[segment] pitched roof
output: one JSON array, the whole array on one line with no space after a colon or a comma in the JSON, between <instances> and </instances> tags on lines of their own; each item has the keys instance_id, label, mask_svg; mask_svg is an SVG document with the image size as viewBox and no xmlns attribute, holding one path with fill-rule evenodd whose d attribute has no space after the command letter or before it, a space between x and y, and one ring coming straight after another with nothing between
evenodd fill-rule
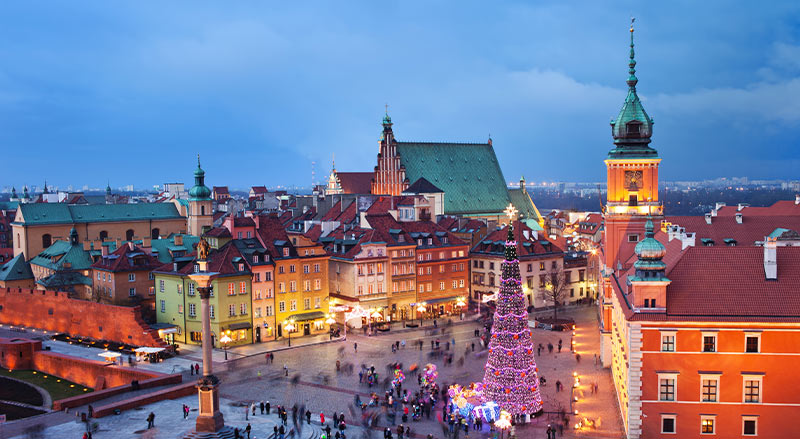
<instances>
[{"instance_id":1,"label":"pitched roof","mask_svg":"<svg viewBox=\"0 0 800 439\"><path fill-rule=\"evenodd\" d=\"M68 286L75 285L85 285L92 286L92 279L75 271L59 271L37 281L36 283L47 288L58 289L63 289Z\"/></svg>"},{"instance_id":2,"label":"pitched roof","mask_svg":"<svg viewBox=\"0 0 800 439\"><path fill-rule=\"evenodd\" d=\"M251 189L252 192L257 195L262 195L268 193L267 187L263 186L252 186Z\"/></svg>"},{"instance_id":3,"label":"pitched roof","mask_svg":"<svg viewBox=\"0 0 800 439\"><path fill-rule=\"evenodd\" d=\"M343 201L340 200L334 204L322 218L321 221L337 221L343 224L348 224L354 221L357 216L357 204L355 200L350 201L346 208L342 208Z\"/></svg>"},{"instance_id":4,"label":"pitched roof","mask_svg":"<svg viewBox=\"0 0 800 439\"><path fill-rule=\"evenodd\" d=\"M54 242L51 246L44 250L30 261L31 265L36 265L48 268L55 271L68 270L82 270L90 268L92 264L92 260L88 251L84 250L83 245L80 243L73 245L68 241L59 240ZM71 265L68 267L64 266L67 264Z\"/></svg>"},{"instance_id":5,"label":"pitched roof","mask_svg":"<svg viewBox=\"0 0 800 439\"><path fill-rule=\"evenodd\" d=\"M439 225L429 221L412 221L410 222L403 222L397 223L413 240L424 239L421 247L443 247L468 245L469 243L464 241L451 232ZM427 244L427 238L432 238L432 245ZM446 236L447 240L443 240Z\"/></svg>"},{"instance_id":6,"label":"pitched roof","mask_svg":"<svg viewBox=\"0 0 800 439\"><path fill-rule=\"evenodd\" d=\"M102 257L90 267L114 272L135 271L151 271L162 265L156 256L147 253L138 246L132 247L126 244L108 255Z\"/></svg>"},{"instance_id":7,"label":"pitched roof","mask_svg":"<svg viewBox=\"0 0 800 439\"><path fill-rule=\"evenodd\" d=\"M200 238L192 235L177 235L173 234L168 237L159 239L153 239L151 242L151 252L157 256L159 261L163 263L171 263L174 257L184 257L194 251L194 246L199 242ZM181 236L182 241L182 245L175 245L175 236Z\"/></svg>"},{"instance_id":8,"label":"pitched roof","mask_svg":"<svg viewBox=\"0 0 800 439\"><path fill-rule=\"evenodd\" d=\"M511 202L518 211L521 218L535 222L537 222L542 219L541 215L532 200L529 194L525 188L510 188L508 192Z\"/></svg>"},{"instance_id":9,"label":"pitched roof","mask_svg":"<svg viewBox=\"0 0 800 439\"><path fill-rule=\"evenodd\" d=\"M19 206L20 215L16 217L16 222L20 223L20 217L24 220L24 224L30 225L51 224L67 224L97 222L147 220L178 219L183 218L173 203L108 204L96 205L74 205L59 203L26 203Z\"/></svg>"},{"instance_id":10,"label":"pitched roof","mask_svg":"<svg viewBox=\"0 0 800 439\"><path fill-rule=\"evenodd\" d=\"M202 235L204 236L222 238L228 238L232 237L230 231L225 227L216 227L209 230Z\"/></svg>"},{"instance_id":11,"label":"pitched roof","mask_svg":"<svg viewBox=\"0 0 800 439\"><path fill-rule=\"evenodd\" d=\"M543 236L536 237L533 230L523 222L517 221L512 232L517 243L517 255L520 260L535 258L541 256L563 255L564 249L552 241ZM471 249L471 253L486 254L496 256L504 256L505 244L508 234L507 225L490 233Z\"/></svg>"},{"instance_id":12,"label":"pitched roof","mask_svg":"<svg viewBox=\"0 0 800 439\"><path fill-rule=\"evenodd\" d=\"M403 193L419 194L424 193L437 193L444 192L443 190L433 184L424 177L420 177L405 190L404 189Z\"/></svg>"},{"instance_id":13,"label":"pitched roof","mask_svg":"<svg viewBox=\"0 0 800 439\"><path fill-rule=\"evenodd\" d=\"M255 223L252 217L235 217L233 220L235 228L236 227L255 227Z\"/></svg>"},{"instance_id":14,"label":"pitched roof","mask_svg":"<svg viewBox=\"0 0 800 439\"><path fill-rule=\"evenodd\" d=\"M213 188L213 192L218 195L225 194L229 194L229 190L227 186L214 186Z\"/></svg>"},{"instance_id":15,"label":"pitched roof","mask_svg":"<svg viewBox=\"0 0 800 439\"><path fill-rule=\"evenodd\" d=\"M208 271L218 273L218 276L231 275L239 275L249 273L246 269L243 271L239 271L238 262L244 263L246 262L241 253L232 241L227 243L222 247L218 249L213 249L209 252L208 259ZM184 264L178 268L177 273L187 275L192 273L194 269L193 264ZM162 272L170 272L174 273L172 264L165 264L156 270ZM187 256L196 257L196 253Z\"/></svg>"},{"instance_id":16,"label":"pitched roof","mask_svg":"<svg viewBox=\"0 0 800 439\"><path fill-rule=\"evenodd\" d=\"M603 219L601 214L597 213L591 213L584 219L578 222L578 226L577 228L579 233L591 234L592 235L599 231L603 224Z\"/></svg>"},{"instance_id":17,"label":"pitched roof","mask_svg":"<svg viewBox=\"0 0 800 439\"><path fill-rule=\"evenodd\" d=\"M405 168L407 180L415 182L423 177L444 192L444 211L448 214L460 214L469 213L473 214L502 212L510 202L505 180L491 144L487 143L474 144L470 143L431 143L397 142L397 151Z\"/></svg>"},{"instance_id":18,"label":"pitched roof","mask_svg":"<svg viewBox=\"0 0 800 439\"><path fill-rule=\"evenodd\" d=\"M30 279L34 278L33 274L29 265L25 260L23 253L20 253L0 267L0 281L9 281Z\"/></svg>"},{"instance_id":19,"label":"pitched roof","mask_svg":"<svg viewBox=\"0 0 800 439\"><path fill-rule=\"evenodd\" d=\"M450 231L456 233L471 233L479 231L482 228L487 227L486 223L480 220L463 218L454 216L442 216L437 223L441 226Z\"/></svg>"},{"instance_id":20,"label":"pitched roof","mask_svg":"<svg viewBox=\"0 0 800 439\"><path fill-rule=\"evenodd\" d=\"M800 282L800 247L777 247L778 280L766 280L764 269L764 250L756 247L689 247L684 255L667 274L672 281L667 290L667 315L744 317L757 320L761 317L791 317L800 320L800 297L797 293L797 286Z\"/></svg>"},{"instance_id":21,"label":"pitched roof","mask_svg":"<svg viewBox=\"0 0 800 439\"><path fill-rule=\"evenodd\" d=\"M733 239L737 241L737 245L753 246L758 241L762 241L779 227L792 230L800 230L800 215L764 215L760 214L750 215L743 213L749 209L745 208L743 212L741 224L737 223L735 215L719 215L711 218L711 224L707 224L704 216L669 216L664 219L671 223L685 228L687 233L695 232L697 245L701 245L702 239L712 239L716 245L724 245L724 239Z\"/></svg>"},{"instance_id":22,"label":"pitched roof","mask_svg":"<svg viewBox=\"0 0 800 439\"><path fill-rule=\"evenodd\" d=\"M339 183L343 192L349 194L369 194L371 191L371 185L374 174L373 172L338 172L337 170L336 174L339 180Z\"/></svg>"}]
</instances>

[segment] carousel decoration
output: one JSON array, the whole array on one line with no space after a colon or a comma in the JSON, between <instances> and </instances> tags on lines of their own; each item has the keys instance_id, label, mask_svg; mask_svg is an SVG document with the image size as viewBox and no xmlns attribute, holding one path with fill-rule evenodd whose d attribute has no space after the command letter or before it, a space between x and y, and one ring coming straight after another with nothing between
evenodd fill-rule
<instances>
[{"instance_id":1,"label":"carousel decoration","mask_svg":"<svg viewBox=\"0 0 800 439\"><path fill-rule=\"evenodd\" d=\"M437 367L433 364L427 364L423 369L421 375L421 382L423 386L433 385L438 375Z\"/></svg>"}]
</instances>

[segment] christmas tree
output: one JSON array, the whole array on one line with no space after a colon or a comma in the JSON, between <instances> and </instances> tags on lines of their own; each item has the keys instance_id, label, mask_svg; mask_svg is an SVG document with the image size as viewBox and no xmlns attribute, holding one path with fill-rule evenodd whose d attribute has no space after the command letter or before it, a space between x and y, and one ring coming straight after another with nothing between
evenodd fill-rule
<instances>
[{"instance_id":1,"label":"christmas tree","mask_svg":"<svg viewBox=\"0 0 800 439\"><path fill-rule=\"evenodd\" d=\"M483 383L484 387L484 400L494 402L502 409L512 414L535 414L542 411L542 399L539 391L538 370L534 358L534 349L531 331L528 326L528 316L525 306L525 300L522 293L519 263L511 224L508 225L508 239L505 244L505 259L502 265L501 285L497 298L496 307L489 345L489 351Z\"/></svg>"}]
</instances>

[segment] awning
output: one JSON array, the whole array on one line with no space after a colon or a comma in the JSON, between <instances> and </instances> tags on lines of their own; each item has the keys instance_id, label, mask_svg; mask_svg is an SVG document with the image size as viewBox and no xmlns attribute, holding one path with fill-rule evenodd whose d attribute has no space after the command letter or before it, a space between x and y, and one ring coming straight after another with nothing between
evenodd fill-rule
<instances>
[{"instance_id":1,"label":"awning","mask_svg":"<svg viewBox=\"0 0 800 439\"><path fill-rule=\"evenodd\" d=\"M455 301L462 296L454 296L450 297L444 298L439 298L425 301L426 305L429 305L442 303L446 302Z\"/></svg>"},{"instance_id":2,"label":"awning","mask_svg":"<svg viewBox=\"0 0 800 439\"><path fill-rule=\"evenodd\" d=\"M248 329L252 327L251 323L249 322L238 322L236 323L232 323L229 327L230 330L235 330Z\"/></svg>"},{"instance_id":3,"label":"awning","mask_svg":"<svg viewBox=\"0 0 800 439\"><path fill-rule=\"evenodd\" d=\"M160 334L164 334L179 333L180 331L178 326L173 324L167 323L157 323L149 325L153 329L158 330Z\"/></svg>"},{"instance_id":4,"label":"awning","mask_svg":"<svg viewBox=\"0 0 800 439\"><path fill-rule=\"evenodd\" d=\"M314 311L312 312L308 312L304 313L296 314L289 318L299 322L312 321L314 320L323 319L327 316L324 312L318 311Z\"/></svg>"},{"instance_id":5,"label":"awning","mask_svg":"<svg viewBox=\"0 0 800 439\"><path fill-rule=\"evenodd\" d=\"M148 354L160 352L165 350L164 348L152 347L140 347L136 349L135 348L134 352Z\"/></svg>"},{"instance_id":6,"label":"awning","mask_svg":"<svg viewBox=\"0 0 800 439\"><path fill-rule=\"evenodd\" d=\"M121 355L120 353L116 352L101 352L98 356L104 357L109 359L112 358L120 357Z\"/></svg>"}]
</instances>

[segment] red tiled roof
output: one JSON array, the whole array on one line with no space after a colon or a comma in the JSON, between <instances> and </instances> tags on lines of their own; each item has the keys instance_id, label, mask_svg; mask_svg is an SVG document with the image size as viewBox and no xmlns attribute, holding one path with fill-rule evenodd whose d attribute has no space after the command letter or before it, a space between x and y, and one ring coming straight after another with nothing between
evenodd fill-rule
<instances>
[{"instance_id":1,"label":"red tiled roof","mask_svg":"<svg viewBox=\"0 0 800 439\"><path fill-rule=\"evenodd\" d=\"M282 251L275 246L275 241L285 241L290 250L290 257L296 257L296 252L289 238L282 221L274 216L263 215L259 217L259 226L256 232L262 244L269 253L273 260L284 258Z\"/></svg>"},{"instance_id":2,"label":"red tiled roof","mask_svg":"<svg viewBox=\"0 0 800 439\"><path fill-rule=\"evenodd\" d=\"M412 222L407 222L397 223L404 231L410 235L417 233L428 233L433 240L433 247L446 246L455 246L468 245L468 243L459 238L454 234L441 226L435 223L428 221L414 221ZM437 232L441 232L446 233L447 239L447 243L442 243L441 237L437 235Z\"/></svg>"},{"instance_id":3,"label":"red tiled roof","mask_svg":"<svg viewBox=\"0 0 800 439\"><path fill-rule=\"evenodd\" d=\"M342 201L339 201L323 216L322 221L337 221L343 224L349 224L355 221L357 214L357 206L355 201L352 201L346 208L342 209Z\"/></svg>"},{"instance_id":4,"label":"red tiled roof","mask_svg":"<svg viewBox=\"0 0 800 439\"><path fill-rule=\"evenodd\" d=\"M319 239L322 233L322 229L320 225L316 224L315 224L303 235L315 242Z\"/></svg>"},{"instance_id":5,"label":"red tiled roof","mask_svg":"<svg viewBox=\"0 0 800 439\"><path fill-rule=\"evenodd\" d=\"M252 192L257 195L262 195L268 193L268 191L266 187L264 186L254 186L252 187L251 188Z\"/></svg>"},{"instance_id":6,"label":"red tiled roof","mask_svg":"<svg viewBox=\"0 0 800 439\"><path fill-rule=\"evenodd\" d=\"M457 233L462 232L466 232L470 230L477 231L486 226L486 224L482 221L474 219L468 219L452 216L444 216L439 219L438 224L448 230Z\"/></svg>"},{"instance_id":7,"label":"red tiled roof","mask_svg":"<svg viewBox=\"0 0 800 439\"><path fill-rule=\"evenodd\" d=\"M517 242L517 252L519 259L529 259L539 256L559 254L563 254L563 248L551 240L544 237L534 238L534 232L528 226L521 222L517 221L513 231L514 237ZM505 250L505 242L508 236L507 225L490 233L474 246L471 252L499 255L503 255ZM542 241L551 243L547 249ZM525 237L525 232L527 232L528 238Z\"/></svg>"},{"instance_id":8,"label":"red tiled roof","mask_svg":"<svg viewBox=\"0 0 800 439\"><path fill-rule=\"evenodd\" d=\"M343 192L349 194L369 194L371 191L371 185L374 174L373 172L336 172L338 179Z\"/></svg>"},{"instance_id":9,"label":"red tiled roof","mask_svg":"<svg viewBox=\"0 0 800 439\"><path fill-rule=\"evenodd\" d=\"M593 213L588 215L585 219L578 222L578 226L577 228L579 233L584 233L593 235L598 232L601 227L603 223L603 219L601 214Z\"/></svg>"},{"instance_id":10,"label":"red tiled roof","mask_svg":"<svg viewBox=\"0 0 800 439\"><path fill-rule=\"evenodd\" d=\"M671 223L685 228L687 233L696 233L696 246L702 245L702 239L711 239L715 241L715 245L725 245L724 240L729 238L737 240L737 245L753 246L756 241L764 241L764 238L778 228L783 228L800 231L800 215L749 215L745 213L749 208L745 208L742 212L742 224L737 223L734 215L724 215L711 218L711 224L707 224L704 216L674 216L666 217L665 220Z\"/></svg>"},{"instance_id":11,"label":"red tiled roof","mask_svg":"<svg viewBox=\"0 0 800 439\"><path fill-rule=\"evenodd\" d=\"M255 227L255 223L252 217L235 217L234 220L234 226L237 227Z\"/></svg>"},{"instance_id":12,"label":"red tiled roof","mask_svg":"<svg viewBox=\"0 0 800 439\"><path fill-rule=\"evenodd\" d=\"M227 186L214 186L213 188L213 192L218 195L227 194L229 194L229 190Z\"/></svg>"},{"instance_id":13,"label":"red tiled roof","mask_svg":"<svg viewBox=\"0 0 800 439\"><path fill-rule=\"evenodd\" d=\"M101 258L90 267L105 270L116 272L125 271L152 271L162 265L155 256L147 253L136 245L132 250L128 244L124 244L115 251L107 256Z\"/></svg>"},{"instance_id":14,"label":"red tiled roof","mask_svg":"<svg viewBox=\"0 0 800 439\"><path fill-rule=\"evenodd\" d=\"M671 282L667 290L667 314L690 315L795 317L800 319L800 296L797 292L797 287L800 283L800 248L790 247L778 247L777 253L778 280L766 280L764 269L764 252L762 248L752 247L693 247L688 249L685 254L668 274Z\"/></svg>"},{"instance_id":15,"label":"red tiled roof","mask_svg":"<svg viewBox=\"0 0 800 439\"><path fill-rule=\"evenodd\" d=\"M215 227L203 234L203 236L223 238L229 238L232 236L229 230L225 227Z\"/></svg>"}]
</instances>

